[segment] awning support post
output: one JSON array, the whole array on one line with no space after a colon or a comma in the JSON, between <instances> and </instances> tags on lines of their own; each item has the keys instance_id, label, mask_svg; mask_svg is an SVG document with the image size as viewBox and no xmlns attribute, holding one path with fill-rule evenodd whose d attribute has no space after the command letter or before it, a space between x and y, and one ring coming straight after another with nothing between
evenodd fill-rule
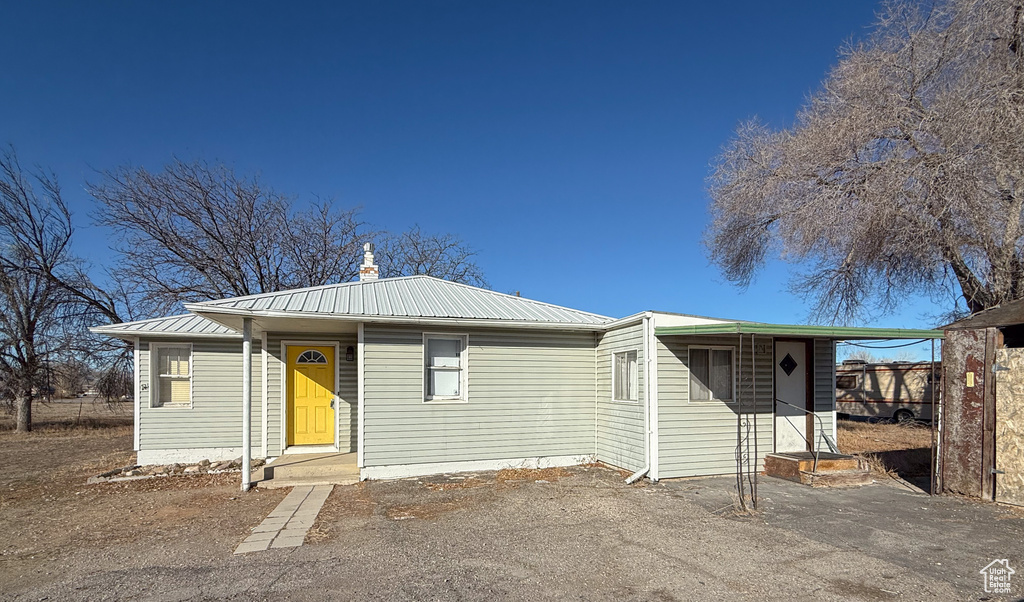
<instances>
[{"instance_id":1,"label":"awning support post","mask_svg":"<svg viewBox=\"0 0 1024 602\"><path fill-rule=\"evenodd\" d=\"M242 475L241 491L245 492L251 488L251 432L252 410L252 318L244 316L242 332L243 336L242 347L243 362L242 379Z\"/></svg>"}]
</instances>

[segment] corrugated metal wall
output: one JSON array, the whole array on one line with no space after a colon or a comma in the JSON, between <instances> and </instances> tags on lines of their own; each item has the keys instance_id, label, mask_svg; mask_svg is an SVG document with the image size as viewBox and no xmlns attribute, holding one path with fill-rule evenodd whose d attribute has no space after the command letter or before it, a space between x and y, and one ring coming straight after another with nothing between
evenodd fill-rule
<instances>
[{"instance_id":1,"label":"corrugated metal wall","mask_svg":"<svg viewBox=\"0 0 1024 602\"><path fill-rule=\"evenodd\" d=\"M646 385L644 375L643 323L633 325L600 334L596 351L597 377L596 412L596 456L600 461L633 471L640 470L645 464L644 414L645 410L644 398ZM638 359L638 400L634 402L612 401L612 354L623 351L636 351Z\"/></svg>"},{"instance_id":2,"label":"corrugated metal wall","mask_svg":"<svg viewBox=\"0 0 1024 602\"><path fill-rule=\"evenodd\" d=\"M364 333L364 425L364 465L373 466L594 454L594 432L595 366L593 334L519 330L445 329L446 333L468 334L468 403L425 403L423 395L424 374L423 329L366 326Z\"/></svg>"},{"instance_id":3,"label":"corrugated metal wall","mask_svg":"<svg viewBox=\"0 0 1024 602\"><path fill-rule=\"evenodd\" d=\"M994 379L990 378L991 355L994 359L995 329L948 330L942 345L942 383L943 391L940 457L940 484L942 492L992 499L992 471L994 450L991 446L991 433L986 437L986 430L995 427L987 423L994 422ZM986 416L992 414L991 420Z\"/></svg>"}]
</instances>

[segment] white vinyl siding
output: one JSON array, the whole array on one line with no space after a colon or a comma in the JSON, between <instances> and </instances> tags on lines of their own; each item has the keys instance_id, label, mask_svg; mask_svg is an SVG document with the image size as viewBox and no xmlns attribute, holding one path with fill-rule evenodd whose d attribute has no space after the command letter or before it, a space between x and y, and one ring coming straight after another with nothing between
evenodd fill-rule
<instances>
[{"instance_id":1,"label":"white vinyl siding","mask_svg":"<svg viewBox=\"0 0 1024 602\"><path fill-rule=\"evenodd\" d=\"M815 339L813 343L814 365L814 406L816 415L821 419L820 424L816 419L814 423L817 431L823 429L826 434L835 437L835 358L834 345L832 341L825 339ZM828 447L818 432L815 443L824 451L828 451Z\"/></svg>"},{"instance_id":2,"label":"white vinyl siding","mask_svg":"<svg viewBox=\"0 0 1024 602\"><path fill-rule=\"evenodd\" d=\"M469 403L423 403L424 373L423 329L366 325L364 332L364 464L368 467L428 463L594 454L594 335L590 333L567 333L519 330L475 329L468 332L468 381Z\"/></svg>"},{"instance_id":3,"label":"white vinyl siding","mask_svg":"<svg viewBox=\"0 0 1024 602\"><path fill-rule=\"evenodd\" d=\"M643 324L638 323L599 334L596 352L597 373L596 410L596 453L598 460L614 466L634 471L640 469L646 464L645 451L644 420L645 403L623 403L613 400L613 357L615 353L635 352L637 357L636 366L644 366L643 347ZM636 394L637 400L644 399L644 370L637 369Z\"/></svg>"},{"instance_id":4,"label":"white vinyl siding","mask_svg":"<svg viewBox=\"0 0 1024 602\"><path fill-rule=\"evenodd\" d=\"M768 337L755 337L756 362L752 362L751 338L746 334L741 341L736 337L711 337L663 336L656 339L658 358L658 428L659 478L668 478L735 473L736 468L737 412L742 411L743 430L751 439L750 451L754 451L753 438L754 434L753 403L756 397L757 455L760 469L764 454L772 451L773 441L772 396L773 388L772 339ZM738 392L738 401L731 402L715 399L691 401L689 365L691 366L690 349L731 349L733 354L734 378L734 398Z\"/></svg>"},{"instance_id":5,"label":"white vinyl siding","mask_svg":"<svg viewBox=\"0 0 1024 602\"><path fill-rule=\"evenodd\" d=\"M242 342L238 339L216 339L191 340L191 409L177 410L170 408L152 407L155 388L151 385L140 390L139 419L140 450L148 451L208 448L240 448L242 436ZM262 381L259 340L253 342L252 365L252 452L257 458L262 455L261 427L262 423L261 409ZM140 340L140 383L152 383L156 363L152 351L168 344L144 340Z\"/></svg>"}]
</instances>

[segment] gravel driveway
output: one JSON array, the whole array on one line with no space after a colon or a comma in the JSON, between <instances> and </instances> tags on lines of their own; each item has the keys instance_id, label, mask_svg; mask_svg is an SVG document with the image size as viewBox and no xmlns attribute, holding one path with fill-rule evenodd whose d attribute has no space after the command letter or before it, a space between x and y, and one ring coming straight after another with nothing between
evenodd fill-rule
<instances>
[{"instance_id":1,"label":"gravel driveway","mask_svg":"<svg viewBox=\"0 0 1024 602\"><path fill-rule=\"evenodd\" d=\"M731 504L732 478L694 479L626 487L619 472L593 467L361 484L335 488L303 547L234 556L231 549L245 536L203 535L215 531L216 517L207 517L208 529L136 534L137 538L70 550L37 568L35 575L19 575L16 588L0 593L4 599L177 600L194 599L533 600L947 600L984 598L979 570L994 558L1006 558L1024 576L1024 515L1005 508L946 498L932 498L885 484L850 490L818 490L762 477L762 514L736 517ZM1024 577L1012 593L1024 596Z\"/></svg>"}]
</instances>

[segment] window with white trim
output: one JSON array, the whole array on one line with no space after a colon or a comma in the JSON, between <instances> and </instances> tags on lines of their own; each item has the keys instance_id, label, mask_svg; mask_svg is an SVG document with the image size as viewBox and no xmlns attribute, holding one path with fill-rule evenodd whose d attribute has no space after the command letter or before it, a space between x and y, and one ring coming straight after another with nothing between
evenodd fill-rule
<instances>
[{"instance_id":1,"label":"window with white trim","mask_svg":"<svg viewBox=\"0 0 1024 602\"><path fill-rule=\"evenodd\" d=\"M694 401L706 401L713 400L729 402L733 401L734 381L733 347L689 347L688 367L689 371L689 400Z\"/></svg>"},{"instance_id":2,"label":"window with white trim","mask_svg":"<svg viewBox=\"0 0 1024 602\"><path fill-rule=\"evenodd\" d=\"M638 351L628 351L613 353L612 389L614 401L629 401L634 402L638 400Z\"/></svg>"},{"instance_id":3,"label":"window with white trim","mask_svg":"<svg viewBox=\"0 0 1024 602\"><path fill-rule=\"evenodd\" d=\"M151 346L151 364L152 368L151 407L191 407L192 399L192 347L188 344L159 344Z\"/></svg>"},{"instance_id":4,"label":"window with white trim","mask_svg":"<svg viewBox=\"0 0 1024 602\"><path fill-rule=\"evenodd\" d=\"M424 334L425 381L424 392L426 401L466 401L466 351L469 338L465 335L438 335Z\"/></svg>"}]
</instances>

